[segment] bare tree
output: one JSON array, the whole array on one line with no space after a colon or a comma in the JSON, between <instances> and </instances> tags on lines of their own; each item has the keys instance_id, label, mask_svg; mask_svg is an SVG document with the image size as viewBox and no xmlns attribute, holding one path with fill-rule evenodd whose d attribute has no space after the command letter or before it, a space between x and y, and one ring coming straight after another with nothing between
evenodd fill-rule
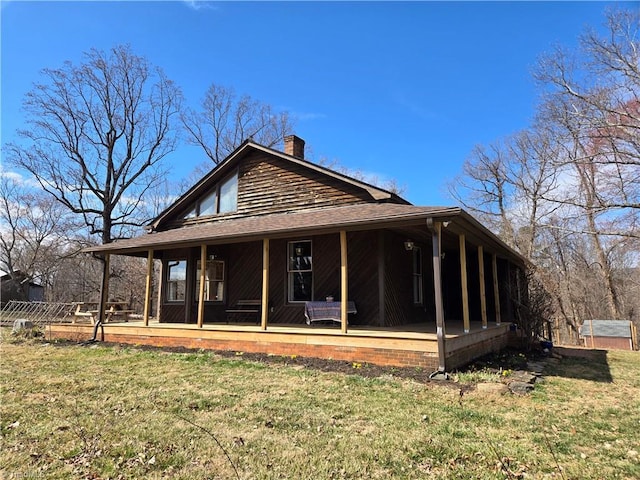
<instances>
[{"instance_id":1,"label":"bare tree","mask_svg":"<svg viewBox=\"0 0 640 480\"><path fill-rule=\"evenodd\" d=\"M268 147L274 147L282 143L285 136L293 132L293 121L287 112L276 112L272 106L258 101L246 95L238 97L233 89L213 84L209 88L202 101L200 110L186 109L181 118L184 126L188 133L188 141L194 145L200 146L213 163L217 165L242 143L246 139L250 138L259 143Z\"/></svg>"},{"instance_id":2,"label":"bare tree","mask_svg":"<svg viewBox=\"0 0 640 480\"><path fill-rule=\"evenodd\" d=\"M637 35L640 30L640 13L636 10L614 9L606 13L606 35L600 35L591 30L581 37L580 49L569 53L559 48L542 58L536 74L543 91L543 102L539 105L534 125L527 130L488 147L478 146L465 164L463 173L453 182L450 189L454 197L478 215L495 231L537 265L536 277L552 296L556 320L568 326L573 338L579 324L586 318L627 318L638 321L639 299L631 292L637 292L640 247L640 42Z\"/></svg>"},{"instance_id":3,"label":"bare tree","mask_svg":"<svg viewBox=\"0 0 640 480\"><path fill-rule=\"evenodd\" d=\"M85 62L77 66L67 61L62 68L42 70L43 80L28 93L24 102L29 128L18 132L23 142L10 144L7 149L11 163L31 173L42 187L71 212L81 215L91 234L99 235L103 244L116 238L129 236L134 228L143 224L147 219L137 217L138 208L147 192L162 180L165 172L161 159L174 150L176 138L171 122L180 109L181 92L159 69L152 66L142 57L135 55L128 46L116 46L107 53L93 49L85 54Z\"/></svg>"},{"instance_id":4,"label":"bare tree","mask_svg":"<svg viewBox=\"0 0 640 480\"><path fill-rule=\"evenodd\" d=\"M12 276L18 272L28 280L42 280L53 271L61 260L60 250L62 245L66 244L70 235L77 227L65 208L43 191L35 191L27 186L22 178L4 171L0 175L0 268Z\"/></svg>"}]
</instances>

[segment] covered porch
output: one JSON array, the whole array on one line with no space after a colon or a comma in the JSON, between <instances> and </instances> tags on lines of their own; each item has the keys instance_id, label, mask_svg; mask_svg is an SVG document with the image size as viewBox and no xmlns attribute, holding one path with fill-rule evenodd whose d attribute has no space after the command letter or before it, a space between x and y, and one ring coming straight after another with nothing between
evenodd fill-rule
<instances>
[{"instance_id":1,"label":"covered porch","mask_svg":"<svg viewBox=\"0 0 640 480\"><path fill-rule=\"evenodd\" d=\"M512 321L512 297L519 288L520 259L504 244L459 208L440 209L385 204L335 208L319 211L230 220L221 225L201 225L152 234L89 249L104 254L107 274L110 254L147 257L146 293L141 323L107 324L104 335L124 339L134 337L155 344L192 344L201 348L216 348L316 356L375 363L430 366L443 372L492 350L503 348L508 338L508 322ZM322 301L331 295L341 311L335 324L305 326L305 305L311 301ZM230 312L250 300L255 310L254 323L230 319ZM152 306L153 264L157 259L162 265L154 312ZM104 303L109 296L108 287L101 291ZM301 258L307 262L299 268Z\"/></svg>"}]
</instances>

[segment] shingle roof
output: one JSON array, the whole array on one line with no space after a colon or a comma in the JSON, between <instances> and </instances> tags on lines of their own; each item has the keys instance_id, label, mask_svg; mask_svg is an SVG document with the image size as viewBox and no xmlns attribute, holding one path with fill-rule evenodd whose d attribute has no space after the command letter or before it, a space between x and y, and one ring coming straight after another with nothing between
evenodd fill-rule
<instances>
[{"instance_id":1,"label":"shingle roof","mask_svg":"<svg viewBox=\"0 0 640 480\"><path fill-rule=\"evenodd\" d=\"M602 337L609 337L630 338L632 337L631 330L631 322L627 320L590 320L584 322L582 326L580 326L579 332L582 337L587 337L591 336L591 328L593 328L593 336Z\"/></svg>"},{"instance_id":2,"label":"shingle roof","mask_svg":"<svg viewBox=\"0 0 640 480\"><path fill-rule=\"evenodd\" d=\"M305 232L323 230L339 230L345 228L356 228L360 226L373 226L377 224L389 224L431 217L450 217L460 214L461 209L453 207L418 207L410 205L372 203L317 209L310 209L287 213L220 220L159 232L145 234L134 238L116 241L112 243L86 248L87 252L109 251L113 253L131 253L151 248L174 247L181 245L196 245L204 242L243 241L273 236L290 232Z\"/></svg>"}]
</instances>

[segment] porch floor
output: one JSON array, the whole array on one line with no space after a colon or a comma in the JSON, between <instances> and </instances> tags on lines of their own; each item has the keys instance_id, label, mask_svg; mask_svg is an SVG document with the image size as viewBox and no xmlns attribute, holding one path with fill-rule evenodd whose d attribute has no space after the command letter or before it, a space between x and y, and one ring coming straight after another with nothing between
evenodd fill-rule
<instances>
[{"instance_id":1,"label":"porch floor","mask_svg":"<svg viewBox=\"0 0 640 480\"><path fill-rule=\"evenodd\" d=\"M147 327L141 320L125 322L109 322L104 325L104 341L131 344L262 353L287 356L292 355L334 359L394 366L416 366L437 369L439 360L438 345L435 324L412 324L394 327L382 327L355 325L350 326L347 333L343 334L339 325L271 324L264 330L254 323L206 324L200 329L196 324L161 323L152 320ZM491 323L484 330L480 322L471 322L469 333L464 333L462 322L447 321L445 343L446 369L452 369L478 356L504 347L508 341L509 324L496 325ZM48 330L49 337L85 341L91 338L94 326L87 323L49 325Z\"/></svg>"},{"instance_id":2,"label":"porch floor","mask_svg":"<svg viewBox=\"0 0 640 480\"><path fill-rule=\"evenodd\" d=\"M436 323L416 323L389 327L382 327L367 325L349 325L346 335L421 339L436 340ZM147 328L165 328L182 330L264 332L255 322L205 323L201 328L192 323L161 323L151 318ZM345 335L341 332L340 324L318 323L310 325L302 324L285 324L273 323L267 325L266 332L277 333L332 335ZM470 322L470 331L465 334L463 320L446 320L445 325L445 334L448 339L494 329L503 329L507 324L496 325L495 323L488 323L487 328L482 328L481 322ZM145 328L141 320L130 321L107 322L104 326L132 327Z\"/></svg>"}]
</instances>

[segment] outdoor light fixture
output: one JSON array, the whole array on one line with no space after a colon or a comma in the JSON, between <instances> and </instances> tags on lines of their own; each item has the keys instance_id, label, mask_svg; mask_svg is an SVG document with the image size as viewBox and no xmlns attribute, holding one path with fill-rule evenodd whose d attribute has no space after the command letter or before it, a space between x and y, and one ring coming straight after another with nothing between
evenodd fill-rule
<instances>
[{"instance_id":1,"label":"outdoor light fixture","mask_svg":"<svg viewBox=\"0 0 640 480\"><path fill-rule=\"evenodd\" d=\"M414 248L414 243L412 240L408 240L404 242L404 244L405 250L410 251L412 251Z\"/></svg>"},{"instance_id":2,"label":"outdoor light fixture","mask_svg":"<svg viewBox=\"0 0 640 480\"><path fill-rule=\"evenodd\" d=\"M215 260L216 256L215 254L209 254L208 256L208 260L211 261Z\"/></svg>"}]
</instances>

